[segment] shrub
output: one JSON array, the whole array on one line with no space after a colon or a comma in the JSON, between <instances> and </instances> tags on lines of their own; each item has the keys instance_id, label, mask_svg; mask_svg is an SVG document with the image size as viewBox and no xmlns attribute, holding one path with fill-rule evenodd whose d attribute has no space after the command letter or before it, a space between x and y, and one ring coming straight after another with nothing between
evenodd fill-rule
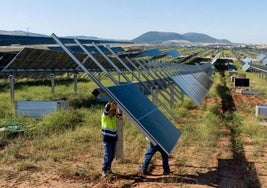
<instances>
[{"instance_id":1,"label":"shrub","mask_svg":"<svg viewBox=\"0 0 267 188\"><path fill-rule=\"evenodd\" d=\"M36 126L29 130L28 134L39 135L48 135L54 133L61 133L68 129L73 129L79 125L80 123L84 121L83 118L84 118L80 112L76 110L71 109L69 110L59 110L51 113L44 117L44 119L36 125Z\"/></svg>"}]
</instances>

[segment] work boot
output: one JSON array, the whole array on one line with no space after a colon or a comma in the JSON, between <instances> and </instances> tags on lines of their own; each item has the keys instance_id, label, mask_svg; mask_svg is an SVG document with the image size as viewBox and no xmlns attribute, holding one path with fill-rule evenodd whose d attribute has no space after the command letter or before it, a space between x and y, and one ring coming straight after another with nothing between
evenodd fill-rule
<instances>
[{"instance_id":1,"label":"work boot","mask_svg":"<svg viewBox=\"0 0 267 188\"><path fill-rule=\"evenodd\" d=\"M101 175L102 173L102 177L106 177L108 175L107 171L102 170Z\"/></svg>"},{"instance_id":2,"label":"work boot","mask_svg":"<svg viewBox=\"0 0 267 188\"><path fill-rule=\"evenodd\" d=\"M114 174L111 169L109 169L106 171L108 175L114 175Z\"/></svg>"},{"instance_id":3,"label":"work boot","mask_svg":"<svg viewBox=\"0 0 267 188\"><path fill-rule=\"evenodd\" d=\"M166 171L165 171L164 170L163 175L168 175L172 172Z\"/></svg>"}]
</instances>

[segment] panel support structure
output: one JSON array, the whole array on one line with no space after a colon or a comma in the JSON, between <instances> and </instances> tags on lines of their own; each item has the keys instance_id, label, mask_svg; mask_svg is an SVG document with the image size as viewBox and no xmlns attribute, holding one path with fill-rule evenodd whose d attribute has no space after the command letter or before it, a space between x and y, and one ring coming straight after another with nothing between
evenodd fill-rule
<instances>
[{"instance_id":1,"label":"panel support structure","mask_svg":"<svg viewBox=\"0 0 267 188\"><path fill-rule=\"evenodd\" d=\"M53 97L55 94L55 85L54 78L54 74L51 73L50 75L51 81L51 90Z\"/></svg>"},{"instance_id":2,"label":"panel support structure","mask_svg":"<svg viewBox=\"0 0 267 188\"><path fill-rule=\"evenodd\" d=\"M109 87L105 87L90 71L84 64L80 62L62 42L53 34L51 35L54 39L82 70L101 88L104 90L104 91L125 113L149 139L154 145L159 145L168 155L173 150L179 139L182 133L170 122L150 100L142 93L135 83L127 84L119 84L119 82L114 80L116 85ZM96 59L95 63L101 68L101 66ZM115 78L111 75L111 79ZM146 108L143 108L145 104ZM106 71L105 69L102 71Z\"/></svg>"},{"instance_id":3,"label":"panel support structure","mask_svg":"<svg viewBox=\"0 0 267 188\"><path fill-rule=\"evenodd\" d=\"M124 157L123 156L123 120L118 120L117 123L117 127L118 141L116 143L116 148L115 155L116 159Z\"/></svg>"},{"instance_id":4,"label":"panel support structure","mask_svg":"<svg viewBox=\"0 0 267 188\"><path fill-rule=\"evenodd\" d=\"M15 88L14 90L15 79L13 75L9 75L10 88L10 92L11 100L13 103L15 100L15 90L14 92Z\"/></svg>"},{"instance_id":5,"label":"panel support structure","mask_svg":"<svg viewBox=\"0 0 267 188\"><path fill-rule=\"evenodd\" d=\"M74 73L74 90L76 94L77 92L77 87L78 89L77 84L77 77L78 77L77 73Z\"/></svg>"}]
</instances>

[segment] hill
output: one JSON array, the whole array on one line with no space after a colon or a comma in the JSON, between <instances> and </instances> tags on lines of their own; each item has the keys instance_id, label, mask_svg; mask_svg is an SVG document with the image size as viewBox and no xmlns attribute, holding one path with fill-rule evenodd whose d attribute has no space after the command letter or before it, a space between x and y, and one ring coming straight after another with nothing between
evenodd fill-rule
<instances>
[{"instance_id":1,"label":"hill","mask_svg":"<svg viewBox=\"0 0 267 188\"><path fill-rule=\"evenodd\" d=\"M22 36L39 37L51 37L48 35L35 33L27 32L21 30L9 31L4 30L0 30L0 35L5 35L18 36ZM99 40L119 42L126 43L124 42L128 43L130 41L128 40L112 39L108 39L100 38L93 36L76 35L72 35L74 36L59 36L62 38L71 39L75 38L85 40Z\"/></svg>"},{"instance_id":2,"label":"hill","mask_svg":"<svg viewBox=\"0 0 267 188\"><path fill-rule=\"evenodd\" d=\"M35 33L27 32L20 30L8 31L4 30L0 30L0 35L10 35L25 36L30 36L43 37L47 37L47 35Z\"/></svg>"},{"instance_id":3,"label":"hill","mask_svg":"<svg viewBox=\"0 0 267 188\"><path fill-rule=\"evenodd\" d=\"M28 36L43 37L48 37L48 35L42 34L37 33L27 32L20 30L10 31L0 30L0 35L11 35L24 36ZM76 36L64 36L64 38L71 38L86 39L101 40L100 38L92 36L88 36L78 35Z\"/></svg>"},{"instance_id":4,"label":"hill","mask_svg":"<svg viewBox=\"0 0 267 188\"><path fill-rule=\"evenodd\" d=\"M176 33L172 32L167 32L149 31L151 32L147 32L132 40L131 41L131 42L138 43L146 43L157 44L175 41L180 42L178 41L183 42L202 43L232 43L228 40L224 39L217 39L205 34L199 33L195 33L191 32L183 34Z\"/></svg>"},{"instance_id":5,"label":"hill","mask_svg":"<svg viewBox=\"0 0 267 188\"><path fill-rule=\"evenodd\" d=\"M181 34L173 32L167 32L149 31L139 36L129 42L138 43L160 44L185 43L215 43L226 44L230 44L232 43L228 40L224 39L217 39L205 34L201 33L188 32L188 33ZM48 35L41 34L37 33L27 32L20 30L10 31L0 30L0 35L9 35L26 36L47 37ZM104 39L93 36L84 36L78 35L76 36L64 36L64 38L77 38L81 39L98 40L117 40L115 39Z\"/></svg>"}]
</instances>

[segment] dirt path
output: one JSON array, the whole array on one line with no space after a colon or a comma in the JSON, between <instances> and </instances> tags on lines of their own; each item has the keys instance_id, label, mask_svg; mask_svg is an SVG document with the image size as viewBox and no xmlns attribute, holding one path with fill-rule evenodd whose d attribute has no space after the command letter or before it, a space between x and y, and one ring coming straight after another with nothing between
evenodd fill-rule
<instances>
[{"instance_id":1,"label":"dirt path","mask_svg":"<svg viewBox=\"0 0 267 188\"><path fill-rule=\"evenodd\" d=\"M219 141L219 148L221 143L228 143L228 147L224 150L226 151L224 155L228 153L231 156L219 156L218 163L218 171L219 181L218 186L221 187L260 187L260 182L258 178L254 163L248 162L245 153L243 145L241 145L238 139L240 138L239 131L229 125L229 129L224 131L223 141ZM229 113L231 114L236 110L236 106L235 102L239 104L236 105L240 105L240 102L248 102L250 97L256 98L252 96L245 96L241 94L236 93L234 89L226 91L232 94L226 98L222 100L222 105L223 113L231 112Z\"/></svg>"}]
</instances>

